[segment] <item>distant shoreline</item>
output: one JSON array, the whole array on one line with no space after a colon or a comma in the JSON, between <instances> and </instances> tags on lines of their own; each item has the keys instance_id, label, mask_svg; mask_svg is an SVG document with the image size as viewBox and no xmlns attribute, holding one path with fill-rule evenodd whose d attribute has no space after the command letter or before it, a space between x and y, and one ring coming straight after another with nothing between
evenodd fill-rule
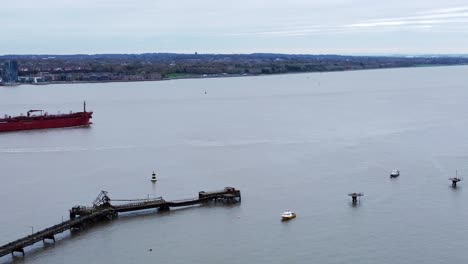
<instances>
[{"instance_id":1,"label":"distant shoreline","mask_svg":"<svg viewBox=\"0 0 468 264\"><path fill-rule=\"evenodd\" d=\"M69 82L65 81L53 81L51 82L34 84L30 83L16 83L16 85L0 85L6 87L12 87L21 85L40 86L50 85L65 84L95 84L118 83L131 83L148 82L171 81L175 80L204 79L224 78L245 77L270 76L287 75L298 74L321 73L345 72L354 71L384 70L395 69L399 69L429 67L444 67L463 66L467 66L468 63L464 64L448 65L427 65L405 66L398 67L378 68L354 69L324 71L295 72L274 73L264 74L215 74L204 76L204 73L197 76L192 75L184 77L178 77L157 79L139 80L120 80L98 81L73 81Z\"/></svg>"},{"instance_id":2,"label":"distant shoreline","mask_svg":"<svg viewBox=\"0 0 468 264\"><path fill-rule=\"evenodd\" d=\"M261 54L167 54L153 53L136 55L122 54L68 55L41 56L33 55L22 55L0 56L0 61L4 66L9 65L13 77L6 77L5 81L17 79L19 83L42 84L100 83L117 82L131 82L188 79L275 75L282 74L347 71L377 69L463 65L468 64L468 56L451 57L430 56L424 57L411 56L403 57L324 55Z\"/></svg>"}]
</instances>

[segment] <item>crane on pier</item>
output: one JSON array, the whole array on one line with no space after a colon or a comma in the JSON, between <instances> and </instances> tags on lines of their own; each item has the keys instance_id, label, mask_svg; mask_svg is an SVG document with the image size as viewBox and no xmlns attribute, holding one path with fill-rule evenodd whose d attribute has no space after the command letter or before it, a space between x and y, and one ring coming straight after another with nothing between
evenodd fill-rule
<instances>
[{"instance_id":1,"label":"crane on pier","mask_svg":"<svg viewBox=\"0 0 468 264\"><path fill-rule=\"evenodd\" d=\"M108 192L103 190L102 190L96 198L93 203L93 206L96 207L106 206L110 206L110 200L111 200L108 195Z\"/></svg>"}]
</instances>

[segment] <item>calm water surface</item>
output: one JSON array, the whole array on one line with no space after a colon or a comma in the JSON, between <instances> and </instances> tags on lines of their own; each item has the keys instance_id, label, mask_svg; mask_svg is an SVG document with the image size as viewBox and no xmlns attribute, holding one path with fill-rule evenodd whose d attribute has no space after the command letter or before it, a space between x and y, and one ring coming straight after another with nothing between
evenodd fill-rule
<instances>
[{"instance_id":1,"label":"calm water surface","mask_svg":"<svg viewBox=\"0 0 468 264\"><path fill-rule=\"evenodd\" d=\"M95 113L91 127L0 134L0 245L31 233L57 223L68 216L68 209L77 204L90 205L100 190L107 190L112 198L121 199L163 196L167 199L194 198L200 190L211 190L231 186L241 189L243 197L241 206L203 206L174 210L168 213L147 212L123 215L117 220L73 234L66 232L60 235L56 244L44 246L40 243L26 249L26 258L6 256L0 259L1 263L287 263L468 263L468 182L462 182L457 189L452 189L448 180L457 169L462 176L468 172L468 66L286 75L240 78L186 80L153 82L0 87L0 114L16 115L31 109L46 109L49 113L81 110L83 99ZM359 205L353 208L346 194L353 191L366 193ZM280 215L286 208L296 211L299 217L287 223L280 222ZM388 176L392 168L401 169L401 177L392 180ZM159 180L155 186L149 182L152 170L157 170Z\"/></svg>"}]
</instances>

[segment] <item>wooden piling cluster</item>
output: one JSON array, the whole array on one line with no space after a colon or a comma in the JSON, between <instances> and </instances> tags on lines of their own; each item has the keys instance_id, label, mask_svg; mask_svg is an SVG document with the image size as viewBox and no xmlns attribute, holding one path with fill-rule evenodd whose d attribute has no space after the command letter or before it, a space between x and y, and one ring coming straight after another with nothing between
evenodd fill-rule
<instances>
[{"instance_id":1,"label":"wooden piling cluster","mask_svg":"<svg viewBox=\"0 0 468 264\"><path fill-rule=\"evenodd\" d=\"M227 187L222 190L210 192L199 192L198 198L172 201L166 201L161 197L149 199L123 200L114 200L110 199L107 192L101 191L91 207L81 206L76 206L69 210L70 219L61 223L32 234L7 244L0 247L0 257L17 252L24 254L24 248L41 241L51 240L55 243L55 235L63 232L67 230L80 229L89 224L99 222L105 220L111 220L117 217L119 213L150 209L157 209L163 211L170 210L171 207L179 207L188 206L205 203L210 201L228 203L236 203L241 201L241 191L231 187ZM129 203L124 203L113 205L112 201L129 201Z\"/></svg>"}]
</instances>

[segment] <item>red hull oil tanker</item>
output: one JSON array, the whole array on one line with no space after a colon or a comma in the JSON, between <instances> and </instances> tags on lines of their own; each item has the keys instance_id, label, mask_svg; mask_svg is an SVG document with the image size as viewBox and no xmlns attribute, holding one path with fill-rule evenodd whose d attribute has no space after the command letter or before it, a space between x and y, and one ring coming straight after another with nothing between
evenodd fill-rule
<instances>
[{"instance_id":1,"label":"red hull oil tanker","mask_svg":"<svg viewBox=\"0 0 468 264\"><path fill-rule=\"evenodd\" d=\"M9 116L5 116L5 118L0 118L0 132L40 129L57 128L67 127L84 126L92 124L90 120L92 117L93 112L86 112L86 103L84 103L83 107L83 112L79 112L66 114L59 114L51 115L46 113L42 110L29 110L26 116L23 115L14 117ZM40 115L30 115L34 112L40 112Z\"/></svg>"}]
</instances>

